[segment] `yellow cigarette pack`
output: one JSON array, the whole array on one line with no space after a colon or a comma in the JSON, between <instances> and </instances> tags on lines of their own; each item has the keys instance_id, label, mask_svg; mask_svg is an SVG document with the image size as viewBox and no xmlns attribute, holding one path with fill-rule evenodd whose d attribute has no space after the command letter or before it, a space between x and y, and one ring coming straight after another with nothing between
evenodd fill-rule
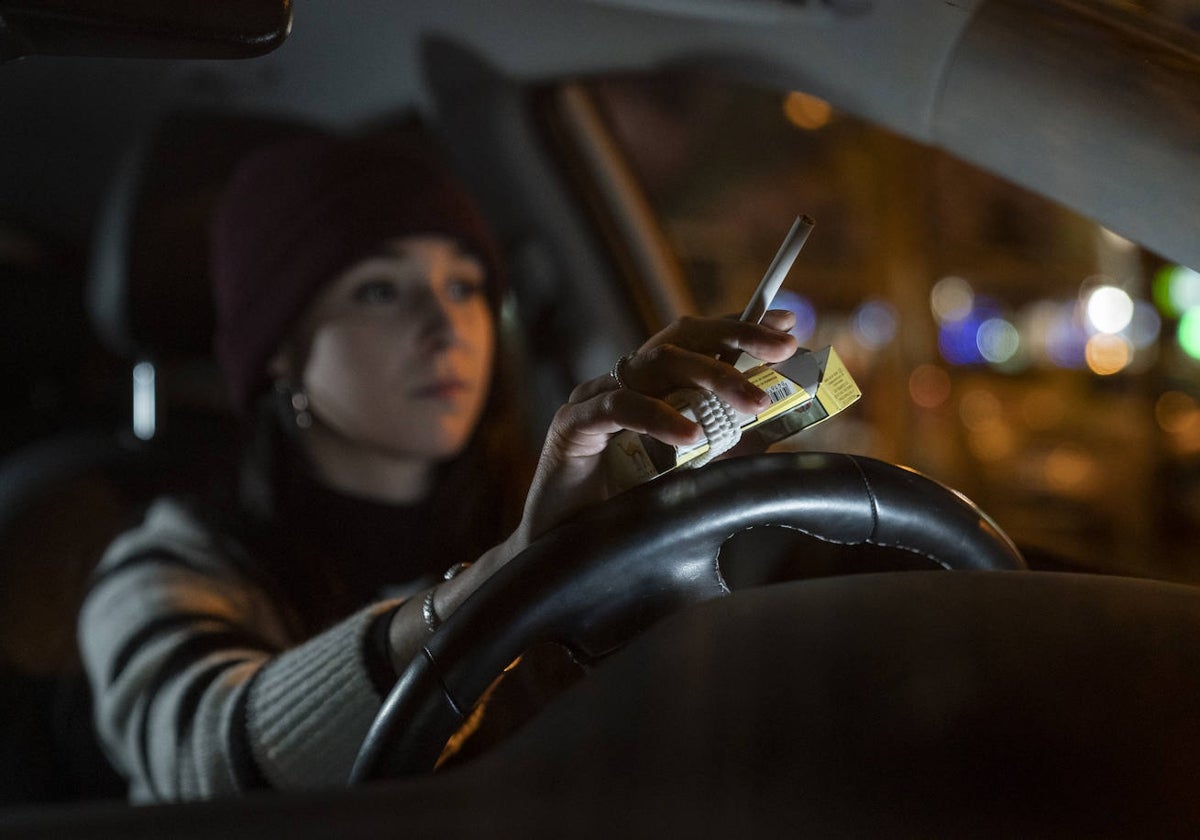
<instances>
[{"instance_id":1,"label":"yellow cigarette pack","mask_svg":"<svg viewBox=\"0 0 1200 840\"><path fill-rule=\"evenodd\" d=\"M770 406L757 415L738 414L743 437L751 430L762 444L770 444L816 424L840 412L860 398L861 392L834 349L828 346L816 351L802 351L787 361L771 366L743 354L736 364L755 385L767 393L771 400ZM613 437L605 452L606 465L613 480L623 489L653 479L698 458L709 450L707 440L692 446L671 446L648 436L626 430ZM681 413L690 416L690 409L682 409Z\"/></svg>"}]
</instances>

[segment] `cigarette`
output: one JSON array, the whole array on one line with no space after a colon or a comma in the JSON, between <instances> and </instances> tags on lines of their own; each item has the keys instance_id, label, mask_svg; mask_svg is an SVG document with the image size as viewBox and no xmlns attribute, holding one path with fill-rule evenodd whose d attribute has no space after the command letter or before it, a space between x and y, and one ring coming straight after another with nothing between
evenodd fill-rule
<instances>
[{"instance_id":1,"label":"cigarette","mask_svg":"<svg viewBox=\"0 0 1200 840\"><path fill-rule=\"evenodd\" d=\"M807 214L796 218L784 240L742 314L740 320L744 322L759 323L768 310L797 256L807 239L815 223ZM719 355L720 360L734 365L742 355L739 351L725 351Z\"/></svg>"},{"instance_id":2,"label":"cigarette","mask_svg":"<svg viewBox=\"0 0 1200 840\"><path fill-rule=\"evenodd\" d=\"M796 218L765 274L742 314L740 320L759 323L767 311L814 226L814 222L807 214Z\"/></svg>"}]
</instances>

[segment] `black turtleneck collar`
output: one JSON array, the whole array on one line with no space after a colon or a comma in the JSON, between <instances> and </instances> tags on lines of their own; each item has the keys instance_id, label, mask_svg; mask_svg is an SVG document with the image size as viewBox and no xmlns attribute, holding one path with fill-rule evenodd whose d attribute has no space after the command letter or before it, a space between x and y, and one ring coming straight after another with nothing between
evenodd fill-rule
<instances>
[{"instance_id":1,"label":"black turtleneck collar","mask_svg":"<svg viewBox=\"0 0 1200 840\"><path fill-rule=\"evenodd\" d=\"M307 467L293 460L280 478L273 525L262 547L274 574L297 607L305 624L321 626L385 595L404 593L432 581L452 562L441 556L432 527L431 503L392 504L359 497L330 488L313 477Z\"/></svg>"}]
</instances>

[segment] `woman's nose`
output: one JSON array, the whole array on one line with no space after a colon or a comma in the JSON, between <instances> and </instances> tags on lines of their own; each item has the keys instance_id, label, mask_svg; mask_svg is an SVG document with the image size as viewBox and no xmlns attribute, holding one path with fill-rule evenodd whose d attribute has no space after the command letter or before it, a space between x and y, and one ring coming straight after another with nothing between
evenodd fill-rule
<instances>
[{"instance_id":1,"label":"woman's nose","mask_svg":"<svg viewBox=\"0 0 1200 840\"><path fill-rule=\"evenodd\" d=\"M430 289L420 294L418 303L420 323L420 335L422 342L431 349L442 349L453 343L455 337L453 320L447 304L434 290Z\"/></svg>"}]
</instances>

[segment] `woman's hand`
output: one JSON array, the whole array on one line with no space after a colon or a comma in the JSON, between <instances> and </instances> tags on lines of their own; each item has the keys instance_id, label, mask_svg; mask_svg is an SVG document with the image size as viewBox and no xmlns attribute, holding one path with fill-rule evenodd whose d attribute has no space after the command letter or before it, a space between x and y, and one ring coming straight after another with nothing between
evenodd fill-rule
<instances>
[{"instance_id":1,"label":"woman's hand","mask_svg":"<svg viewBox=\"0 0 1200 840\"><path fill-rule=\"evenodd\" d=\"M797 351L797 341L787 332L794 324L794 316L788 311L772 310L759 325L728 319L684 317L646 341L621 367L622 387L609 373L579 385L555 415L545 441L517 532L482 556L470 569L436 587L432 606L437 617L446 618L497 569L523 549L530 541L586 506L602 501L615 493L605 474L601 456L613 435L625 429L648 434L672 446L700 442L704 431L662 399L669 394L688 386L708 389L743 413L757 413L770 404L766 394L752 384L736 368L715 358L726 351L744 351L765 362L781 362ZM421 598L415 598L394 614L389 636L392 658L398 674L428 637Z\"/></svg>"},{"instance_id":2,"label":"woman's hand","mask_svg":"<svg viewBox=\"0 0 1200 840\"><path fill-rule=\"evenodd\" d=\"M601 456L611 437L624 429L647 434L669 445L695 444L704 438L702 429L663 400L670 393L690 386L709 390L741 412L755 414L769 405L768 396L734 367L715 358L726 351L744 351L765 362L780 362L794 355L799 345L788 332L794 324L794 315L786 310L771 310L759 325L726 318L682 317L649 339L620 368L624 387L607 374L579 385L556 414L549 429L527 499L523 519L508 548L515 553L536 537L584 507L608 498L615 492L605 476Z\"/></svg>"}]
</instances>

